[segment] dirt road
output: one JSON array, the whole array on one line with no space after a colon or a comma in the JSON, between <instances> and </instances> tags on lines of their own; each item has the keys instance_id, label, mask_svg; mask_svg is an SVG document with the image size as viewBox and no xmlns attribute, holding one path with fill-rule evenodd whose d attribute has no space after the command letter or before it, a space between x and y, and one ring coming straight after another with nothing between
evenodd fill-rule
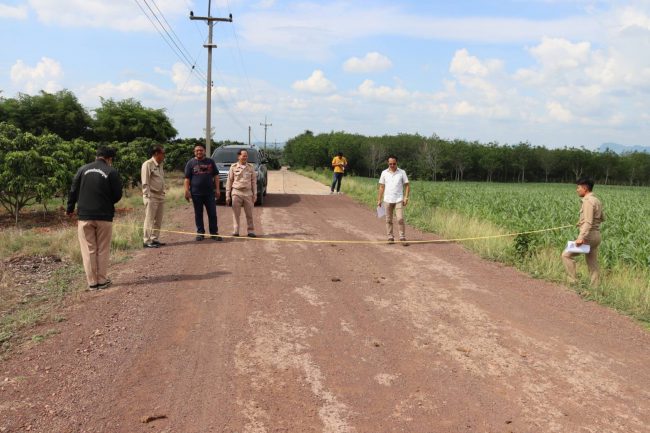
<instances>
[{"instance_id":1,"label":"dirt road","mask_svg":"<svg viewBox=\"0 0 650 433\"><path fill-rule=\"evenodd\" d=\"M285 243L256 240L196 241L191 237L168 235L166 248L139 251L131 261L113 267L114 287L101 293L85 293L47 341L25 349L0 365L0 432L249 432L531 432L650 432L650 336L629 319L580 298L563 287L532 279L512 269L481 260L457 245L374 245ZM297 195L301 184L310 185L319 195L328 189L289 174L273 173L275 187L255 214L258 234L289 239L382 240L384 223L345 196ZM193 231L190 205L167 217L166 223ZM220 232L228 235L232 226L230 208L218 207ZM408 228L409 238L421 239L429 236Z\"/></svg>"}]
</instances>

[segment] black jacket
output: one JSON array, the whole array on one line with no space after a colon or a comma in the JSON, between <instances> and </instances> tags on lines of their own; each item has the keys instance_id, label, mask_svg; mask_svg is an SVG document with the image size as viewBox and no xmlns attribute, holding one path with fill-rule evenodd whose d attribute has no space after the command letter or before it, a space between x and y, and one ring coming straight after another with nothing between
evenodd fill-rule
<instances>
[{"instance_id":1,"label":"black jacket","mask_svg":"<svg viewBox=\"0 0 650 433\"><path fill-rule=\"evenodd\" d=\"M122 184L118 172L102 159L97 160L80 168L74 177L68 198L67 213L73 213L76 203L79 220L91 220L112 221L115 210L114 205L122 198Z\"/></svg>"}]
</instances>

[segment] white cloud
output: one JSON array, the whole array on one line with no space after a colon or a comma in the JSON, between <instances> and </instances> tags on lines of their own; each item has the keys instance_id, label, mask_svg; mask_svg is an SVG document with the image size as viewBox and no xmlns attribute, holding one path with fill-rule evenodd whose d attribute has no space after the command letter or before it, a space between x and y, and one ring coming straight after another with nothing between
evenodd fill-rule
<instances>
[{"instance_id":1,"label":"white cloud","mask_svg":"<svg viewBox=\"0 0 650 433\"><path fill-rule=\"evenodd\" d=\"M252 113L266 113L272 110L272 106L271 105L263 103L245 100L246 101L241 101L236 104L237 110L241 112Z\"/></svg>"},{"instance_id":2,"label":"white cloud","mask_svg":"<svg viewBox=\"0 0 650 433\"><path fill-rule=\"evenodd\" d=\"M636 27L647 30L650 30L650 16L646 13L633 6L628 6L620 10L618 19L620 28L618 29L623 30Z\"/></svg>"},{"instance_id":3,"label":"white cloud","mask_svg":"<svg viewBox=\"0 0 650 433\"><path fill-rule=\"evenodd\" d=\"M29 4L36 14L41 22L66 27L78 27L109 28L124 31L155 31L153 26L143 13L136 2L129 0L114 0L110 1L100 0L28 0ZM157 0L155 4L169 20L174 15L187 14L187 4L176 0ZM143 6L145 10L149 13L147 7Z\"/></svg>"},{"instance_id":4,"label":"white cloud","mask_svg":"<svg viewBox=\"0 0 650 433\"><path fill-rule=\"evenodd\" d=\"M256 6L263 9L268 9L274 6L276 2L275 0L262 0L258 2Z\"/></svg>"},{"instance_id":5,"label":"white cloud","mask_svg":"<svg viewBox=\"0 0 650 433\"><path fill-rule=\"evenodd\" d=\"M540 44L530 49L531 54L535 57L544 70L552 72L563 69L574 69L584 65L590 60L591 50L591 44L588 42L572 43L565 39L544 37Z\"/></svg>"},{"instance_id":6,"label":"white cloud","mask_svg":"<svg viewBox=\"0 0 650 433\"><path fill-rule=\"evenodd\" d=\"M238 23L242 27L244 39L248 45L279 57L292 57L297 55L314 60L322 60L332 56L336 46L356 40L385 36L394 36L420 39L490 43L524 43L537 41L548 34L567 39L578 39L601 40L599 16L582 16L559 19L540 20L519 18L479 17L444 18L405 12L404 7L389 5L376 5L371 8L357 2L335 1L321 4L310 2L297 2L288 7L245 14L238 18Z\"/></svg>"},{"instance_id":7,"label":"white cloud","mask_svg":"<svg viewBox=\"0 0 650 433\"><path fill-rule=\"evenodd\" d=\"M36 93L42 90L49 92L55 92L63 88L59 82L63 77L63 70L59 62L53 59L46 57L42 57L40 61L33 67L28 66L20 59L11 67L10 76L12 83L23 92L30 94Z\"/></svg>"},{"instance_id":8,"label":"white cloud","mask_svg":"<svg viewBox=\"0 0 650 433\"><path fill-rule=\"evenodd\" d=\"M456 51L451 62L449 70L452 74L466 75L486 76L489 72L487 67L481 63L478 57L470 56L466 48Z\"/></svg>"},{"instance_id":9,"label":"white cloud","mask_svg":"<svg viewBox=\"0 0 650 433\"><path fill-rule=\"evenodd\" d=\"M307 80L303 80L294 82L292 86L295 90L312 93L319 94L324 94L333 92L335 89L335 85L329 80L325 77L324 73L320 70L315 70L312 74Z\"/></svg>"},{"instance_id":10,"label":"white cloud","mask_svg":"<svg viewBox=\"0 0 650 433\"><path fill-rule=\"evenodd\" d=\"M498 59L490 59L483 61L476 57L469 54L466 49L462 49L455 52L454 56L450 64L449 70L455 77L454 85L446 84L448 88L448 92L457 93L466 93L466 98L471 98L477 102L482 99L484 103L494 104L502 99L508 91L503 69L504 69L503 62ZM463 107L460 112L465 112Z\"/></svg>"},{"instance_id":11,"label":"white cloud","mask_svg":"<svg viewBox=\"0 0 650 433\"><path fill-rule=\"evenodd\" d=\"M546 106L549 116L553 119L565 123L571 122L573 120L573 116L571 112L567 109L557 102L549 102Z\"/></svg>"},{"instance_id":12,"label":"white cloud","mask_svg":"<svg viewBox=\"0 0 650 433\"><path fill-rule=\"evenodd\" d=\"M460 101L454 105L452 109L452 113L456 115L463 116L475 114L478 112L477 108L467 101Z\"/></svg>"},{"instance_id":13,"label":"white cloud","mask_svg":"<svg viewBox=\"0 0 650 433\"><path fill-rule=\"evenodd\" d=\"M344 63L343 68L345 71L355 73L366 73L383 71L392 67L392 63L389 58L377 52L370 52L363 58L352 57Z\"/></svg>"},{"instance_id":14,"label":"white cloud","mask_svg":"<svg viewBox=\"0 0 650 433\"><path fill-rule=\"evenodd\" d=\"M153 97L163 99L170 97L170 92L169 92L154 85L140 80L131 80L116 84L109 82L101 83L92 87L84 92L86 98L91 98L97 102L100 98L111 98L120 100L130 98L142 99Z\"/></svg>"},{"instance_id":15,"label":"white cloud","mask_svg":"<svg viewBox=\"0 0 650 433\"><path fill-rule=\"evenodd\" d=\"M25 5L13 6L8 5L4 4L0 4L0 18L20 19L23 20L27 18L28 14L28 10Z\"/></svg>"},{"instance_id":16,"label":"white cloud","mask_svg":"<svg viewBox=\"0 0 650 433\"><path fill-rule=\"evenodd\" d=\"M357 89L358 94L366 98L388 102L395 102L403 100L409 97L410 93L406 90L400 87L394 88L387 86L376 86L372 80L365 80Z\"/></svg>"}]
</instances>

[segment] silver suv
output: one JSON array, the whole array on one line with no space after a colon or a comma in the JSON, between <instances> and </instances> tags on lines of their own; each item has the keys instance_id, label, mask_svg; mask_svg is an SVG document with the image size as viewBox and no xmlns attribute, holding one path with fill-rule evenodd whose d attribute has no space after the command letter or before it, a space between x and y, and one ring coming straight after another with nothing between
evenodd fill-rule
<instances>
[{"instance_id":1,"label":"silver suv","mask_svg":"<svg viewBox=\"0 0 650 433\"><path fill-rule=\"evenodd\" d=\"M237 162L237 154L240 149L248 151L248 162L254 166L257 177L257 192L258 190L256 205L261 206L267 193L267 166L266 168L267 159L263 151L253 146L226 145L216 148L211 157L215 162L217 166L221 183L221 201L225 201L225 189L228 173L230 168L233 163Z\"/></svg>"}]
</instances>

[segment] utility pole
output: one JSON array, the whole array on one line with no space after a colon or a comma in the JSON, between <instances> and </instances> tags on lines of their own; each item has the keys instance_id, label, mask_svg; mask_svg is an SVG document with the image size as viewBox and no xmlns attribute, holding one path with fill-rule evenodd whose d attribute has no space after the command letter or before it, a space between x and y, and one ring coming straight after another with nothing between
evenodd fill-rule
<instances>
[{"instance_id":1,"label":"utility pole","mask_svg":"<svg viewBox=\"0 0 650 433\"><path fill-rule=\"evenodd\" d=\"M267 128L270 126L272 126L272 124L266 122L267 120L265 115L265 121L264 123L260 123L261 126L264 126L264 132L265 130L264 137L264 149L266 152L267 146L266 148L267 136Z\"/></svg>"},{"instance_id":2,"label":"utility pole","mask_svg":"<svg viewBox=\"0 0 650 433\"><path fill-rule=\"evenodd\" d=\"M232 14L229 15L229 18L218 18L210 16L211 1L209 0L208 11L208 17L201 17L195 16L191 10L190 13L190 20L199 20L206 21L209 27L209 32L208 43L203 45L208 51L207 89L206 114L206 149L207 157L211 157L211 137L209 133L212 129L211 124L211 100L212 78L212 49L217 47L217 45L212 43L213 29L214 22L232 22Z\"/></svg>"},{"instance_id":3,"label":"utility pole","mask_svg":"<svg viewBox=\"0 0 650 433\"><path fill-rule=\"evenodd\" d=\"M250 148L251 145L251 127L249 124L248 131L248 144Z\"/></svg>"}]
</instances>

